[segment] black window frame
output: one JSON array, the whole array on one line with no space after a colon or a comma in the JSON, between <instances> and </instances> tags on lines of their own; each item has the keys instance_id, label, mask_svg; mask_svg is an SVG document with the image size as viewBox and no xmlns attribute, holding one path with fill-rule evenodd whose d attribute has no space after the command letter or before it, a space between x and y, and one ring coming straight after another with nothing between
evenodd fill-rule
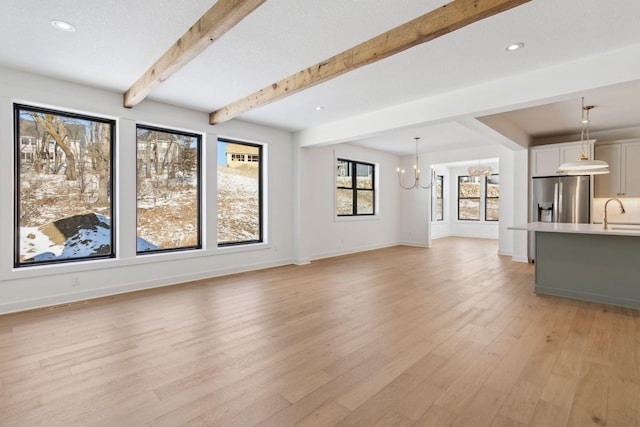
<instances>
[{"instance_id":1,"label":"black window frame","mask_svg":"<svg viewBox=\"0 0 640 427\"><path fill-rule=\"evenodd\" d=\"M162 249L162 248L137 251L137 238L139 237L136 231L136 255L146 255L171 252L177 252L202 249L202 180L203 176L202 157L202 134L195 133L160 127L141 124L136 124L136 179L138 173L138 129L142 129L154 132L159 132L171 134L175 134L187 137L195 138L197 141L197 149L196 149L198 184L197 193L197 225L198 229L197 238L197 244L188 246ZM138 202L137 198L138 190L138 178L136 181L136 230L138 226Z\"/></svg>"},{"instance_id":2,"label":"black window frame","mask_svg":"<svg viewBox=\"0 0 640 427\"><path fill-rule=\"evenodd\" d=\"M482 211L481 207L482 199L482 194L480 194L476 197L461 197L460 188L461 190L461 180L464 178L478 178L479 181L481 177L477 177L469 175L458 175L457 200L457 219L460 221L481 221L481 217ZM475 200L478 200L478 219L460 218L460 200ZM479 191L481 193L482 183L478 181Z\"/></svg>"},{"instance_id":3,"label":"black window frame","mask_svg":"<svg viewBox=\"0 0 640 427\"><path fill-rule=\"evenodd\" d=\"M338 214L336 209L336 216L341 217L349 217L372 216L376 216L376 168L375 164L363 161L359 161L342 158L337 158L336 163L341 162L345 162L349 164L349 169L354 172L351 175L351 187L338 186L336 178L334 180L337 190L352 190L352 214ZM362 165L367 167L371 167L372 173L372 188L370 189L357 188L357 166ZM372 194L372 213L358 213L358 191L370 191ZM333 169L337 171L337 166Z\"/></svg>"},{"instance_id":4,"label":"black window frame","mask_svg":"<svg viewBox=\"0 0 640 427\"><path fill-rule=\"evenodd\" d=\"M231 144L243 145L258 148L259 156L258 161L250 161L250 163L258 163L258 186L259 198L258 205L259 211L258 215L259 223L258 228L259 238L247 240L222 242L216 240L218 247L228 247L264 243L264 220L265 216L264 209L264 146L263 144L254 143L219 137L216 142L216 148L218 147L217 143L221 142ZM217 163L216 165L216 174L217 172Z\"/></svg>"},{"instance_id":5,"label":"black window frame","mask_svg":"<svg viewBox=\"0 0 640 427\"><path fill-rule=\"evenodd\" d=\"M117 198L114 191L116 138L116 120L97 116L47 108L18 103L13 103L14 125L14 153L13 157L14 163L14 233L13 237L14 251L14 257L13 264L14 268L24 268L47 265L68 264L104 259L112 259L116 257L116 219L115 215ZM20 134L20 115L22 111L60 116L68 118L102 123L110 125L109 174L109 181L107 187L110 204L109 212L110 230L110 251L106 254L99 254L88 256L59 259L36 261L26 263L20 261L20 211L21 200L20 193L21 183L21 163L20 146L22 142Z\"/></svg>"},{"instance_id":6,"label":"black window frame","mask_svg":"<svg viewBox=\"0 0 640 427\"><path fill-rule=\"evenodd\" d=\"M488 194L489 176L493 177L494 176L498 177L498 186L500 185L499 180L499 174L495 173L497 174L492 174L484 178L485 183L484 190L485 190L484 195L484 220L490 222L499 222L499 210L498 213L498 219L488 219L487 212L488 203L487 202L488 199L497 199L499 203L500 196L494 197L489 197Z\"/></svg>"},{"instance_id":7,"label":"black window frame","mask_svg":"<svg viewBox=\"0 0 640 427\"><path fill-rule=\"evenodd\" d=\"M433 198L434 202L431 207L431 214L432 222L444 221L444 175L436 175L435 180L433 187L433 191L434 195ZM437 201L442 200L441 207L440 217L437 216L438 212L437 211ZM439 182L440 186L440 197L438 197L437 187Z\"/></svg>"}]
</instances>

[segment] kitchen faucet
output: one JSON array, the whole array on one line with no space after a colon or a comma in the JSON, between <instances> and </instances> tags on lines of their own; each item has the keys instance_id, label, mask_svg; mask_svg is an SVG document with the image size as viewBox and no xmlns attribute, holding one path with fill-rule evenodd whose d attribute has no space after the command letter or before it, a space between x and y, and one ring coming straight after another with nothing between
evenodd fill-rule
<instances>
[{"instance_id":1,"label":"kitchen faucet","mask_svg":"<svg viewBox=\"0 0 640 427\"><path fill-rule=\"evenodd\" d=\"M624 214L625 210L623 205L621 201L617 198L610 198L605 202L604 207L604 211L603 228L606 230L608 228L607 211L607 205L612 201L616 201L620 206L620 213Z\"/></svg>"}]
</instances>

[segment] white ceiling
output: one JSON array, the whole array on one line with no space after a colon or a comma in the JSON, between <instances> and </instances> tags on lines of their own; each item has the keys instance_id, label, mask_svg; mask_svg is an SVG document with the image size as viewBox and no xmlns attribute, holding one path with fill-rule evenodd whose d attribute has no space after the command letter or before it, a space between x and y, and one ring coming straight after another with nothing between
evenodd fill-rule
<instances>
[{"instance_id":1,"label":"white ceiling","mask_svg":"<svg viewBox=\"0 0 640 427\"><path fill-rule=\"evenodd\" d=\"M585 92L585 106L590 105L594 107L590 112L590 130L594 132L624 128L631 126L640 126L640 80L595 89ZM563 101L501 113L502 117L507 119L534 138L546 138L558 135L566 135L580 129L582 106L580 97Z\"/></svg>"},{"instance_id":2,"label":"white ceiling","mask_svg":"<svg viewBox=\"0 0 640 427\"><path fill-rule=\"evenodd\" d=\"M570 62L640 43L640 0L534 0L523 5L279 101L244 114L239 119L269 125L296 132L318 128L399 105ZM151 92L149 99L208 112L212 111L448 2L432 0L268 0L208 49ZM126 91L215 1L209 0L82 0L3 0L0 8L0 66L35 73L120 92ZM496 143L455 118L381 132L372 137L364 130L354 140L377 149L402 154L413 153L413 136L422 136L421 150L439 150ZM564 96L536 98L513 112L508 104L493 110L533 138L573 133L579 128L580 98ZM597 105L591 114L594 129L628 128L640 126L640 83L636 81L623 85L581 91L588 103ZM71 22L78 29L72 33L59 32L49 24L54 18ZM518 40L527 44L523 50L507 53L503 47ZM474 118L486 113L478 110Z\"/></svg>"}]
</instances>

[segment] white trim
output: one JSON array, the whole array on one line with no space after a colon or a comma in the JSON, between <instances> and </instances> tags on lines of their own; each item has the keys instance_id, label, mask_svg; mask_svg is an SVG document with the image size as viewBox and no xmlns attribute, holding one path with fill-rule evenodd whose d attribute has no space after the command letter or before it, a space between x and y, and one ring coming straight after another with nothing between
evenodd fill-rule
<instances>
[{"instance_id":1,"label":"white trim","mask_svg":"<svg viewBox=\"0 0 640 427\"><path fill-rule=\"evenodd\" d=\"M270 268L293 264L293 260L289 259L283 259L273 261L255 264L238 266L224 269L213 270L196 274L181 274L165 277L161 280L149 280L134 282L112 286L92 289L86 291L72 292L39 298L35 298L0 304L0 314L5 314L27 310L53 306L59 304L71 304L75 302L117 295L131 292L163 287L178 284L200 280L212 279L219 277L233 274Z\"/></svg>"},{"instance_id":2,"label":"white trim","mask_svg":"<svg viewBox=\"0 0 640 427\"><path fill-rule=\"evenodd\" d=\"M352 254L391 247L397 246L400 244L397 242L392 242L394 243L389 243L372 245L356 247L343 250L333 251L312 255L309 259L312 261L328 258Z\"/></svg>"}]
</instances>

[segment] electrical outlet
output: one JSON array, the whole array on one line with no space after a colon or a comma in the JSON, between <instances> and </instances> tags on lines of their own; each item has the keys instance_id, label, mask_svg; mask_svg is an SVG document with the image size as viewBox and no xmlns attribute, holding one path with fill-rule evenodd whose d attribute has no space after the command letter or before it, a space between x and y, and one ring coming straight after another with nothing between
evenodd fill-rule
<instances>
[{"instance_id":1,"label":"electrical outlet","mask_svg":"<svg viewBox=\"0 0 640 427\"><path fill-rule=\"evenodd\" d=\"M80 286L80 281L78 276L72 276L71 281L71 285L74 286Z\"/></svg>"}]
</instances>

